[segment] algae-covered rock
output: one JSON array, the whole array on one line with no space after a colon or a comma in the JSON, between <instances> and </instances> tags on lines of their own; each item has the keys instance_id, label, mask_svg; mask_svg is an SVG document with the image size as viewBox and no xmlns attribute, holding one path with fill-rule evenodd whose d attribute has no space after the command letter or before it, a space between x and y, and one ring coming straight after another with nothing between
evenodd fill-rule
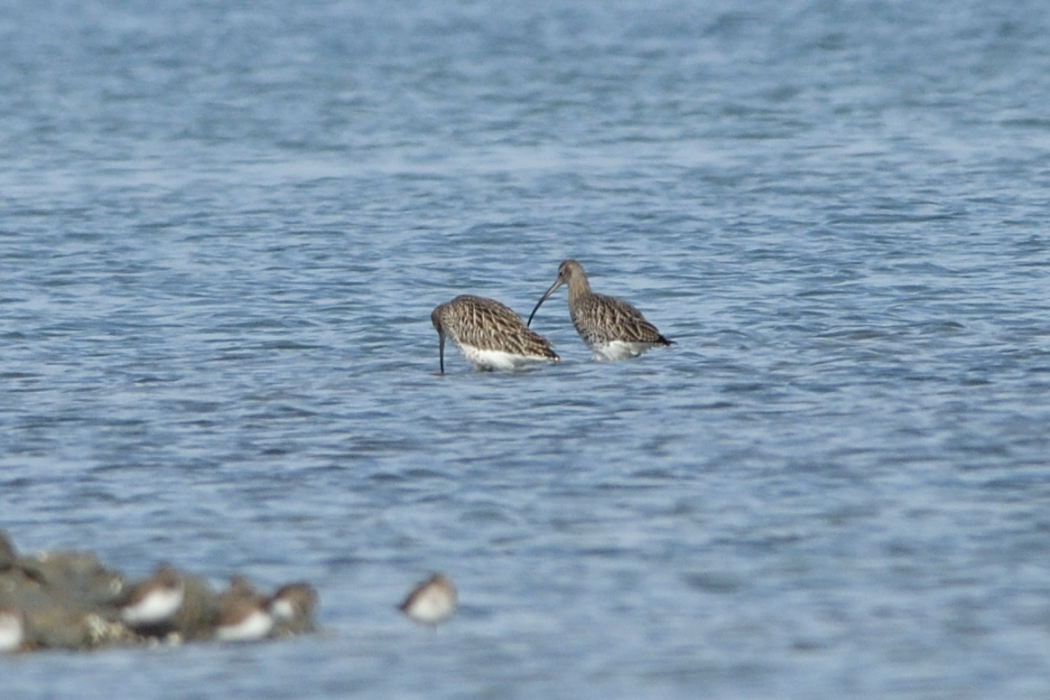
<instances>
[{"instance_id":1,"label":"algae-covered rock","mask_svg":"<svg viewBox=\"0 0 1050 700\"><path fill-rule=\"evenodd\" d=\"M19 627L20 642L0 651L47 649L81 650L118 645L192 642L215 639L222 612L221 598L203 578L185 574L162 564L157 570L174 581L178 592L173 605L171 596L157 605L169 605L167 613L155 619L149 617L149 612L129 614L131 589L122 574L105 568L93 553L64 551L46 552L29 557L20 557L5 534L0 531L0 605L6 630ZM265 635L270 638L313 631L317 601L316 592L304 582L284 586L271 598L257 594L263 614L272 618ZM235 577L246 590L252 585L243 577Z\"/></svg>"},{"instance_id":2,"label":"algae-covered rock","mask_svg":"<svg viewBox=\"0 0 1050 700\"><path fill-rule=\"evenodd\" d=\"M94 554L83 552L59 551L47 552L18 560L18 565L26 575L37 581L54 595L68 598L72 603L90 608L112 603L119 594L123 583L120 575L103 567Z\"/></svg>"},{"instance_id":3,"label":"algae-covered rock","mask_svg":"<svg viewBox=\"0 0 1050 700\"><path fill-rule=\"evenodd\" d=\"M17 555L12 544L6 534L0 531L0 572L3 572L14 566L17 560Z\"/></svg>"},{"instance_id":4,"label":"algae-covered rock","mask_svg":"<svg viewBox=\"0 0 1050 700\"><path fill-rule=\"evenodd\" d=\"M184 576L185 593L182 605L171 621L172 629L186 641L206 640L212 637L219 615L218 596L204 579L192 576Z\"/></svg>"},{"instance_id":5,"label":"algae-covered rock","mask_svg":"<svg viewBox=\"0 0 1050 700\"><path fill-rule=\"evenodd\" d=\"M27 643L34 647L70 649L85 649L91 647L91 632L87 623L88 611L67 607L54 601L47 605L25 610L27 631Z\"/></svg>"}]
</instances>

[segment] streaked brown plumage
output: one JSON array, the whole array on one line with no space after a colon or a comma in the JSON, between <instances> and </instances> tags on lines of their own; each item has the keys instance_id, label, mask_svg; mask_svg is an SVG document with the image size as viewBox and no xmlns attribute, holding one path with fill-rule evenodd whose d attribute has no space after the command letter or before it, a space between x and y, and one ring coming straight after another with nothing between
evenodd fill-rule
<instances>
[{"instance_id":1,"label":"streaked brown plumage","mask_svg":"<svg viewBox=\"0 0 1050 700\"><path fill-rule=\"evenodd\" d=\"M661 335L654 325L648 322L637 308L621 299L592 292L586 275L580 263L572 259L567 259L560 264L556 281L540 298L529 317L528 325L543 302L548 298L563 284L568 284L568 303L571 320L579 335L592 351L595 359L614 360L636 357L652 347L672 345L672 341Z\"/></svg>"},{"instance_id":2,"label":"streaked brown plumage","mask_svg":"<svg viewBox=\"0 0 1050 700\"><path fill-rule=\"evenodd\" d=\"M530 329L510 308L492 299L471 295L461 295L448 302L438 305L431 314L432 322L439 335L439 361L441 372L444 373L444 353L445 337L450 338L464 357L477 369L515 369L526 364L545 361L558 362L560 358L553 350L550 342Z\"/></svg>"}]
</instances>

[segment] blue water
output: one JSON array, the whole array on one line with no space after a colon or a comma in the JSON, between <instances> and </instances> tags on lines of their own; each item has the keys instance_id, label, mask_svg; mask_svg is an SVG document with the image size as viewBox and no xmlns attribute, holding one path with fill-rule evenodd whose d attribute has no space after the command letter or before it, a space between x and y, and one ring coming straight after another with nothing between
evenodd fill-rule
<instances>
[{"instance_id":1,"label":"blue water","mask_svg":"<svg viewBox=\"0 0 1050 700\"><path fill-rule=\"evenodd\" d=\"M12 2L0 14L0 521L21 550L85 548L134 577L164 559L219 584L234 571L265 585L306 578L321 591L323 635L266 645L42 654L0 660L3 695L31 698L524 697L1046 698L1050 693L1050 12L1043 3L766 1L477 2L56 2ZM594 364L569 323L563 290L545 304L534 326L554 342L564 362L516 374L475 373L453 352L441 377L430 309L462 292L494 297L526 316L569 255L584 263L596 291L628 298L677 345L628 362ZM408 623L393 607L430 570L446 570L460 586L461 611L435 634Z\"/></svg>"}]
</instances>

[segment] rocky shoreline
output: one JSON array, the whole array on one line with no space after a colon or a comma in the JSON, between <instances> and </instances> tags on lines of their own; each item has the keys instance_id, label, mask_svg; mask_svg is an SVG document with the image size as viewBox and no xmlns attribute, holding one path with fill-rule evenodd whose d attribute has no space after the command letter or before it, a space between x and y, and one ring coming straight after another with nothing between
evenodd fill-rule
<instances>
[{"instance_id":1,"label":"rocky shoreline","mask_svg":"<svg viewBox=\"0 0 1050 700\"><path fill-rule=\"evenodd\" d=\"M172 644L213 640L239 642L291 636L314 631L318 596L310 585L302 582L286 584L271 594L259 593L245 577L235 576L228 589L218 594L205 579L161 565L156 576L134 583L119 572L104 567L92 552L55 551L20 557L4 532L0 532L0 653L51 649L86 650L117 646Z\"/></svg>"}]
</instances>

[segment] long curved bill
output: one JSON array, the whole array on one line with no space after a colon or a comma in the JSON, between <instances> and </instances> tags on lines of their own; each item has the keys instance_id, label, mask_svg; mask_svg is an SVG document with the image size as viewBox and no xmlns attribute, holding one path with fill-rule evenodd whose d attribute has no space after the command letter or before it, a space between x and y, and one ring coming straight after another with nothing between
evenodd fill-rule
<instances>
[{"instance_id":1,"label":"long curved bill","mask_svg":"<svg viewBox=\"0 0 1050 700\"><path fill-rule=\"evenodd\" d=\"M536 304L529 317L526 325L530 328L532 319L544 301L551 296L556 289L564 282L559 278L542 296Z\"/></svg>"}]
</instances>

